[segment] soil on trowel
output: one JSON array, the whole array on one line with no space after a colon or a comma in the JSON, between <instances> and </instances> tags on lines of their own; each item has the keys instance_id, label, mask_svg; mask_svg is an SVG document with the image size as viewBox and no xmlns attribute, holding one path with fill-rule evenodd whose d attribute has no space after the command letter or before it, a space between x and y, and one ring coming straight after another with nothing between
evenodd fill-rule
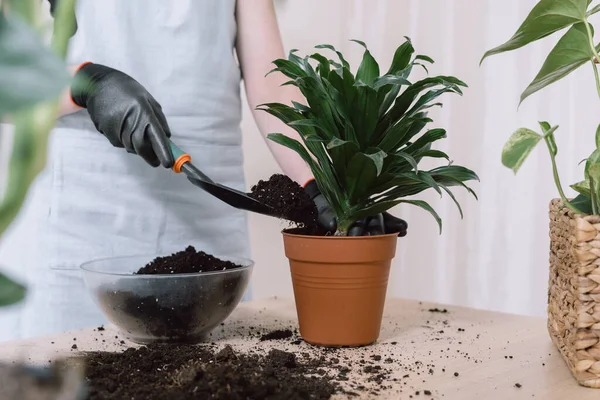
<instances>
[{"instance_id":1,"label":"soil on trowel","mask_svg":"<svg viewBox=\"0 0 600 400\"><path fill-rule=\"evenodd\" d=\"M208 291L199 280L181 279L177 284L177 293L167 292L149 295L145 289L143 281L139 283L139 293L135 286L137 282L124 278L122 290L116 290L114 285L99 294L102 304L106 307L121 310L124 315L120 315L119 325L130 331L143 329L150 335L172 341L188 342L197 341L199 332L203 327L214 323L214 309L226 307L239 300L243 293L244 278L240 275L224 276L217 282L213 282ZM170 274L174 275L190 273L219 271L242 267L230 262L221 260L189 246L184 250L165 257L158 257L137 271L136 275Z\"/></svg>"},{"instance_id":2,"label":"soil on trowel","mask_svg":"<svg viewBox=\"0 0 600 400\"><path fill-rule=\"evenodd\" d=\"M269 206L275 210L278 215L282 218L297 224L301 228L307 232L314 232L318 231L317 215L317 209L314 203L301 186L285 175L279 174L274 174L267 180L261 180L253 187L248 195L254 198L264 204Z\"/></svg>"},{"instance_id":3,"label":"soil on trowel","mask_svg":"<svg viewBox=\"0 0 600 400\"><path fill-rule=\"evenodd\" d=\"M336 384L327 378L318 374L319 364L298 359L293 353L274 349L267 353L239 353L229 346L219 350L212 346L173 346L153 344L139 349L130 348L121 353L88 353L84 359L90 400L103 399L143 399L147 400L162 399L178 400L189 399L267 399L275 400L316 399L329 399L336 390Z\"/></svg>"},{"instance_id":4,"label":"soil on trowel","mask_svg":"<svg viewBox=\"0 0 600 400\"><path fill-rule=\"evenodd\" d=\"M169 256L156 258L145 266L140 269L135 273L139 275L160 274L175 274L194 273L220 271L242 267L231 262L219 259L202 251L197 251L193 246L189 246L184 250L173 254Z\"/></svg>"}]
</instances>

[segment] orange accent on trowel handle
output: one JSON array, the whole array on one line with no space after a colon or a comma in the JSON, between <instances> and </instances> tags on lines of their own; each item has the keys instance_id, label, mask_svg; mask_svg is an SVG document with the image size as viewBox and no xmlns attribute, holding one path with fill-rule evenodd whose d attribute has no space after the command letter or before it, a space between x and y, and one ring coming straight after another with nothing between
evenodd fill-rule
<instances>
[{"instance_id":1,"label":"orange accent on trowel handle","mask_svg":"<svg viewBox=\"0 0 600 400\"><path fill-rule=\"evenodd\" d=\"M184 164L188 162L191 162L191 156L188 154L183 154L177 158L173 166L173 171L176 173L181 173L181 169Z\"/></svg>"},{"instance_id":2,"label":"orange accent on trowel handle","mask_svg":"<svg viewBox=\"0 0 600 400\"><path fill-rule=\"evenodd\" d=\"M182 166L186 163L191 161L191 156L176 146L173 142L169 140L169 144L173 157L175 160L174 164L172 168L175 173L180 173Z\"/></svg>"}]
</instances>

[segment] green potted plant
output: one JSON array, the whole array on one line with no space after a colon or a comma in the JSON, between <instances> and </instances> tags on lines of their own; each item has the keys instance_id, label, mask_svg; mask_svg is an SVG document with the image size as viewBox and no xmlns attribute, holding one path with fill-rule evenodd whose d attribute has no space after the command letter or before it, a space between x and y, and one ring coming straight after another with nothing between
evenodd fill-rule
<instances>
[{"instance_id":1,"label":"green potted plant","mask_svg":"<svg viewBox=\"0 0 600 400\"><path fill-rule=\"evenodd\" d=\"M571 188L579 194L574 198L568 198L561 185L555 159L558 153L554 135L558 127L546 122L540 122L540 131L522 128L513 133L502 151L502 163L516 173L536 145L543 142L548 149L552 163L554 179L560 197L550 202L550 267L548 295L548 328L551 339L560 351L574 376L581 385L600 388L600 171L600 125L595 134L595 141L591 134L589 140L591 154L585 161L582 181L572 184ZM597 66L599 45L594 42L594 30L588 19L600 10L600 5L593 5L591 0L541 0L534 7L513 36L505 43L486 52L482 60L489 56L518 49L562 30L566 30L549 54L537 75L521 95L521 102L531 95L556 82L587 63L591 64L597 90L600 97L600 81Z\"/></svg>"},{"instance_id":2,"label":"green potted plant","mask_svg":"<svg viewBox=\"0 0 600 400\"><path fill-rule=\"evenodd\" d=\"M410 204L428 211L442 228L441 218L427 202L408 198L428 189L447 193L461 209L449 187L460 186L475 194L464 182L479 179L474 172L462 166L451 165L449 156L441 151L432 149L432 144L446 137L445 129L423 130L432 121L428 116L428 109L441 104L434 101L444 93L461 94L466 84L454 77L438 76L410 82L410 75L416 65L426 68L434 60L424 55L416 55L409 38L396 49L391 65L385 74L381 74L379 65L363 42L355 41L364 47L363 57L355 75L341 52L328 44L315 47L330 50L337 54L338 61L332 60L319 53L300 58L293 49L288 58L275 60L275 70L291 79L288 83L299 88L308 104L265 104L259 107L295 129L300 135L302 143L281 134L270 134L270 139L297 152L311 168L317 185L336 215L338 231L332 236L312 236L283 232L285 251L290 261L294 292L301 334L307 342L318 345L337 346L356 346L369 344L377 340L380 329L390 267L396 251L397 234L356 237L347 236L349 227L359 219L375 216L399 204ZM446 164L430 170L420 170L417 165L425 158L446 159Z\"/></svg>"},{"instance_id":3,"label":"green potted plant","mask_svg":"<svg viewBox=\"0 0 600 400\"><path fill-rule=\"evenodd\" d=\"M62 0L56 10L56 21L50 50L40 38L41 12L39 0L7 0L0 4L0 121L8 117L15 128L5 190L0 200L0 237L18 215L32 182L45 165L48 135L55 123L59 107L59 97L72 81L64 61L74 20L74 0ZM0 390L5 398L34 399L81 399L86 397L82 368L78 366L67 365L60 361L49 367L34 367L19 363L0 363ZM25 286L12 280L0 272L0 307L12 306L22 301L26 295Z\"/></svg>"}]
</instances>

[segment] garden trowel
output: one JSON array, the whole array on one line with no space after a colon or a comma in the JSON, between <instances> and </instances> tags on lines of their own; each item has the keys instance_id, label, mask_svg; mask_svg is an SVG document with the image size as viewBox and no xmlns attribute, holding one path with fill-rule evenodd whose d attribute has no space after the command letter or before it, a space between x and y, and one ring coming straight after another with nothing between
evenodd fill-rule
<instances>
[{"instance_id":1,"label":"garden trowel","mask_svg":"<svg viewBox=\"0 0 600 400\"><path fill-rule=\"evenodd\" d=\"M173 171L177 173L184 172L190 182L217 198L235 208L265 215L277 217L277 213L270 207L249 196L245 193L235 189L216 183L192 164L191 160L191 156L180 149L170 140L170 145L174 158L175 162L173 166Z\"/></svg>"}]
</instances>

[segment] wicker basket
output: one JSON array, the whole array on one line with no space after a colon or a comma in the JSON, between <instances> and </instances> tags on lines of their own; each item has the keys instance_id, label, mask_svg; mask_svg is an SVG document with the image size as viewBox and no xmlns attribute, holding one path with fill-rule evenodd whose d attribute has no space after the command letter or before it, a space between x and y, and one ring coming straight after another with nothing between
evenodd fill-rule
<instances>
[{"instance_id":1,"label":"wicker basket","mask_svg":"<svg viewBox=\"0 0 600 400\"><path fill-rule=\"evenodd\" d=\"M550 238L551 242L549 287L548 292L548 329L552 340L560 351L579 384L587 387L600 388L600 216L577 216L556 198L550 205Z\"/></svg>"}]
</instances>

